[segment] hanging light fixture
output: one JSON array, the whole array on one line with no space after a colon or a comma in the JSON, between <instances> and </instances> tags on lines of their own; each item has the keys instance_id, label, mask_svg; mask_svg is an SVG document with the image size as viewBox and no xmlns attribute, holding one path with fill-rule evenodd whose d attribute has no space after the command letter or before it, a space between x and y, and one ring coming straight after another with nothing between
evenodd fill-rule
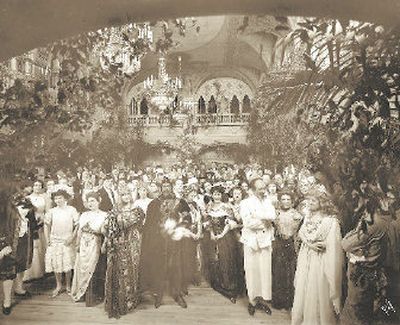
<instances>
[{"instance_id":1,"label":"hanging light fixture","mask_svg":"<svg viewBox=\"0 0 400 325\"><path fill-rule=\"evenodd\" d=\"M101 66L105 70L110 70L111 68L115 68L122 73L127 75L131 75L139 71L141 67L141 59L142 57L153 42L153 32L151 29L149 24L146 23L142 25L131 24L115 27L106 28L97 32L104 37L104 41L99 43L95 48L94 51L99 57Z\"/></svg>"},{"instance_id":2,"label":"hanging light fixture","mask_svg":"<svg viewBox=\"0 0 400 325\"><path fill-rule=\"evenodd\" d=\"M148 76L144 81L144 87L147 94L150 98L151 103L161 110L164 113L171 104L172 104L176 97L182 89L182 80L180 75L172 79L168 74L166 70L166 62L165 57L161 55L158 61L158 75L156 79L153 75ZM181 56L178 57L179 64L181 67Z\"/></svg>"}]
</instances>

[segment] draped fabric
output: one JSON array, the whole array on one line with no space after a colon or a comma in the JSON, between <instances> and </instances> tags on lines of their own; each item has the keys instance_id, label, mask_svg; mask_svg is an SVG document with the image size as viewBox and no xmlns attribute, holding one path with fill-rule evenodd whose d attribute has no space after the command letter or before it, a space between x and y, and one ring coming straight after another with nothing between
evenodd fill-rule
<instances>
[{"instance_id":1,"label":"draped fabric","mask_svg":"<svg viewBox=\"0 0 400 325\"><path fill-rule=\"evenodd\" d=\"M86 212L81 215L79 223L79 252L76 258L74 270L74 276L72 286L71 295L74 301L78 301L86 293L96 269L100 254L102 238L101 232L107 216L105 212L100 211L98 212Z\"/></svg>"},{"instance_id":2,"label":"draped fabric","mask_svg":"<svg viewBox=\"0 0 400 325\"><path fill-rule=\"evenodd\" d=\"M36 195L32 194L28 197L32 203L35 208L35 217L37 224L37 229L35 229L33 234L34 238L33 245L33 251L32 264L30 268L25 272L23 281L27 281L43 277L45 270L45 257L47 245L44 233L43 225L44 217L46 210L50 205L47 198L46 194L42 194Z\"/></svg>"},{"instance_id":3,"label":"draped fabric","mask_svg":"<svg viewBox=\"0 0 400 325\"><path fill-rule=\"evenodd\" d=\"M141 251L141 232L144 218L144 214L142 210L137 208L128 207L125 209L112 211L108 219L106 234L108 243L107 250L107 265L105 289L105 309L110 318L117 318L126 314L137 306L139 302L139 267Z\"/></svg>"},{"instance_id":4,"label":"draped fabric","mask_svg":"<svg viewBox=\"0 0 400 325\"><path fill-rule=\"evenodd\" d=\"M173 197L164 198L160 197L155 199L149 204L147 212L146 220L143 231L143 236L141 260L141 278L140 282L142 291L162 295L167 288L172 296L180 295L187 291L187 283L185 280L185 256L183 246L186 240L172 240L165 231L164 224L167 219L173 219L179 223L188 223L190 209L188 205L184 200ZM183 216L187 216L185 220L181 220Z\"/></svg>"},{"instance_id":5,"label":"draped fabric","mask_svg":"<svg viewBox=\"0 0 400 325\"><path fill-rule=\"evenodd\" d=\"M75 262L74 273L74 278L73 278L71 295L74 301L78 301L85 294L95 270L99 258L100 252L101 239L99 235L84 232L81 237L80 250Z\"/></svg>"},{"instance_id":6,"label":"draped fabric","mask_svg":"<svg viewBox=\"0 0 400 325\"><path fill-rule=\"evenodd\" d=\"M343 255L341 247L341 236L339 223L336 218L325 216L314 216L304 222L298 233L303 242L299 253L294 283L295 289L295 293L292 314L292 324L308 324L323 325L336 324L335 310L340 312L342 281ZM327 249L323 252L316 252L304 243L313 241L321 241L325 243Z\"/></svg>"}]
</instances>

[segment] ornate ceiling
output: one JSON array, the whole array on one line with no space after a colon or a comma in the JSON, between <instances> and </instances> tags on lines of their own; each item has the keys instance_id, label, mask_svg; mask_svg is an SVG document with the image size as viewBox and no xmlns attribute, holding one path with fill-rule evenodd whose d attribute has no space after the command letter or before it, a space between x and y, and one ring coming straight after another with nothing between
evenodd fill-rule
<instances>
[{"instance_id":1,"label":"ornate ceiling","mask_svg":"<svg viewBox=\"0 0 400 325\"><path fill-rule=\"evenodd\" d=\"M267 71L271 63L273 50L276 40L283 35L290 29L288 24L271 17L221 16L196 18L196 23L187 22L188 29L185 36L180 36L178 32L173 34L174 41L179 45L169 52L167 59L167 70L170 75L177 75L179 71L178 57L182 57L181 69L182 75L191 87L186 91L190 94L195 93L200 86L209 79L228 77L238 79L246 83L254 92L262 75ZM142 71L126 87L127 92L151 74L157 75L158 54L152 53L147 55L142 62ZM155 34L160 33L160 30L155 30Z\"/></svg>"}]
</instances>

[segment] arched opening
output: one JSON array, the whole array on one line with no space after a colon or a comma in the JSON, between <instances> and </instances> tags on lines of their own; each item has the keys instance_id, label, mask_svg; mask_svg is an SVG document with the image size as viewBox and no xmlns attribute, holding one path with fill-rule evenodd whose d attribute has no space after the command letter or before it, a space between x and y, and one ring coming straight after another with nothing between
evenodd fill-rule
<instances>
[{"instance_id":1,"label":"arched opening","mask_svg":"<svg viewBox=\"0 0 400 325\"><path fill-rule=\"evenodd\" d=\"M239 114L240 112L240 104L238 99L236 95L234 95L230 103L230 113L233 114Z\"/></svg>"},{"instance_id":2,"label":"arched opening","mask_svg":"<svg viewBox=\"0 0 400 325\"><path fill-rule=\"evenodd\" d=\"M242 113L250 113L251 109L251 101L248 95L246 94L243 99L242 106Z\"/></svg>"},{"instance_id":3,"label":"arched opening","mask_svg":"<svg viewBox=\"0 0 400 325\"><path fill-rule=\"evenodd\" d=\"M208 103L208 113L211 114L216 114L217 112L217 105L214 95L211 95L210 99Z\"/></svg>"},{"instance_id":4,"label":"arched opening","mask_svg":"<svg viewBox=\"0 0 400 325\"><path fill-rule=\"evenodd\" d=\"M143 98L140 104L140 115L148 115L149 111L147 100L146 98Z\"/></svg>"},{"instance_id":5,"label":"arched opening","mask_svg":"<svg viewBox=\"0 0 400 325\"><path fill-rule=\"evenodd\" d=\"M206 112L206 104L203 96L200 96L199 100L198 101L198 114L205 114Z\"/></svg>"}]
</instances>

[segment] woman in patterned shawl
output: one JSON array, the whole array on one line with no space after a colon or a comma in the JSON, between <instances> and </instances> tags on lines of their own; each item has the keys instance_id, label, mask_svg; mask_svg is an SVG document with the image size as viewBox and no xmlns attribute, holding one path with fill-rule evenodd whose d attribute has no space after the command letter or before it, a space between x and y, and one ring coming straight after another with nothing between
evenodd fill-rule
<instances>
[{"instance_id":1,"label":"woman in patterned shawl","mask_svg":"<svg viewBox=\"0 0 400 325\"><path fill-rule=\"evenodd\" d=\"M134 208L132 196L127 188L119 195L120 201L116 209L112 210L109 216L106 226L107 268L105 290L105 308L110 318L118 318L136 307L139 301L138 279L139 273L139 264L141 252L141 234L144 218L144 212L139 208Z\"/></svg>"}]
</instances>

